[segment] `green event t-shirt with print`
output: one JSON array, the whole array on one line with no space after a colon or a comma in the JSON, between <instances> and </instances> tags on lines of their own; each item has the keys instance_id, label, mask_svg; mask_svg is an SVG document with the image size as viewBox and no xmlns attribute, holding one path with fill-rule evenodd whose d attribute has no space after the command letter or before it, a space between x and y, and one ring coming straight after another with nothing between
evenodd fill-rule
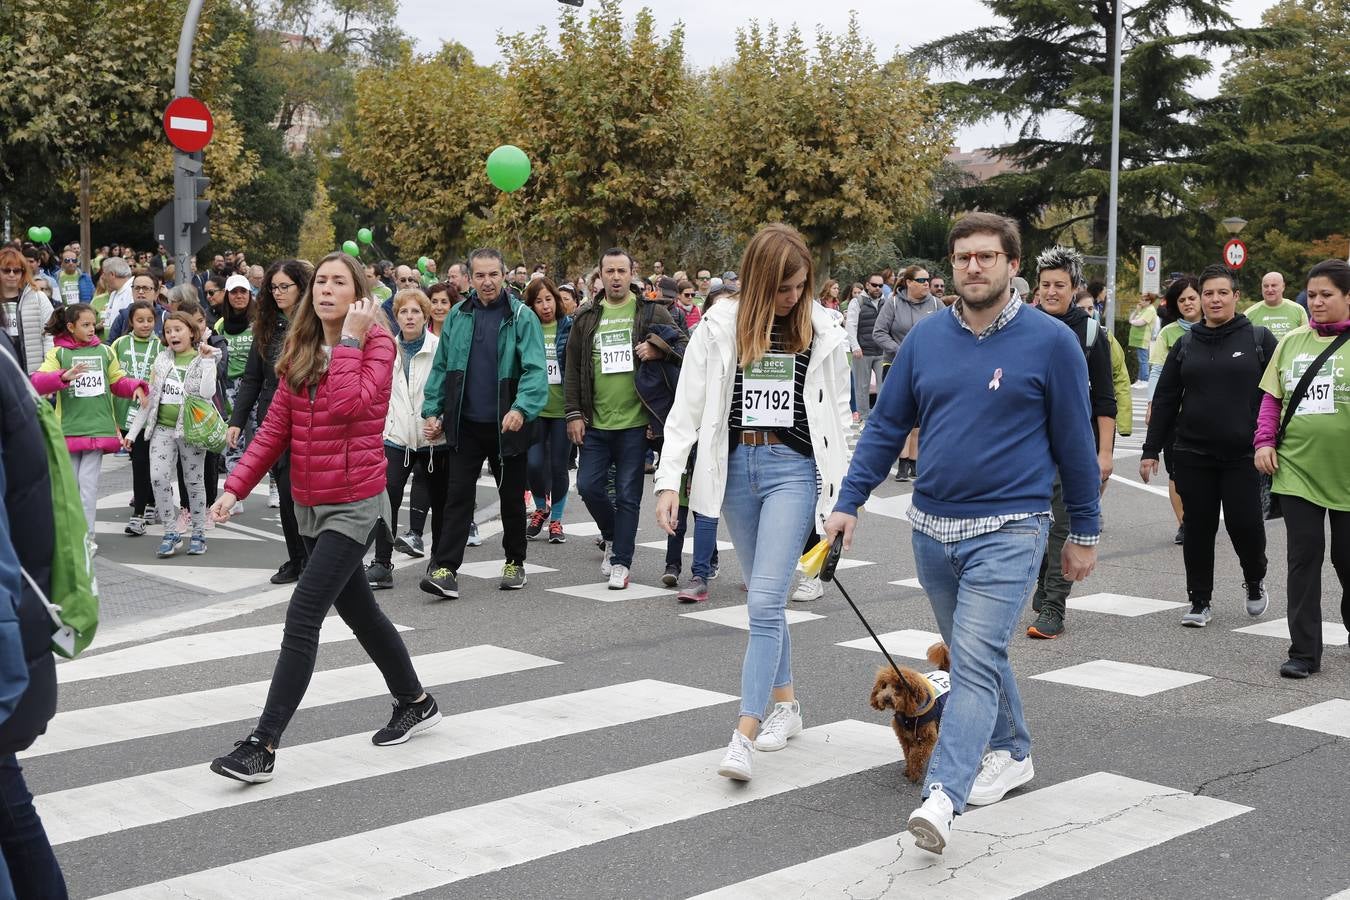
<instances>
[{"instance_id":1,"label":"green event t-shirt with print","mask_svg":"<svg viewBox=\"0 0 1350 900\"><path fill-rule=\"evenodd\" d=\"M1278 449L1278 465L1271 488L1274 493L1295 495L1326 508L1350 512L1350 465L1346 465L1343 452L1350 444L1350 344L1345 344L1328 359L1312 382L1298 412L1294 415ZM1301 326L1288 334L1279 344L1261 382L1261 389L1283 401L1294 389L1308 367L1334 338L1320 336L1309 326ZM1282 401L1281 418L1285 411Z\"/></svg>"},{"instance_id":2,"label":"green event t-shirt with print","mask_svg":"<svg viewBox=\"0 0 1350 900\"><path fill-rule=\"evenodd\" d=\"M163 385L157 419L157 425L172 428L176 427L184 397L184 382L187 369L197 355L196 351L190 350L175 354L174 368Z\"/></svg>"},{"instance_id":3,"label":"green event t-shirt with print","mask_svg":"<svg viewBox=\"0 0 1350 900\"><path fill-rule=\"evenodd\" d=\"M1138 317L1144 318L1144 324L1138 326L1131 324L1129 335L1129 346L1134 349L1148 346L1152 333L1152 327L1157 317L1157 312L1155 306L1149 305L1138 312Z\"/></svg>"},{"instance_id":4,"label":"green event t-shirt with print","mask_svg":"<svg viewBox=\"0 0 1350 900\"><path fill-rule=\"evenodd\" d=\"M1244 314L1254 325L1261 325L1270 330L1277 340L1281 340L1294 330L1308 323L1308 316L1305 310L1295 302L1283 298L1281 304L1271 308L1263 301L1251 306Z\"/></svg>"},{"instance_id":5,"label":"green event t-shirt with print","mask_svg":"<svg viewBox=\"0 0 1350 900\"><path fill-rule=\"evenodd\" d=\"M153 362L163 348L161 341L154 335L144 340L136 338L134 334L127 334L117 339L111 346L128 376L149 383ZM114 406L118 420L124 431L129 430L133 419L139 408L137 401L114 397Z\"/></svg>"},{"instance_id":6,"label":"green event t-shirt with print","mask_svg":"<svg viewBox=\"0 0 1350 900\"><path fill-rule=\"evenodd\" d=\"M372 282L371 293L373 298L381 303L387 301L393 294L389 287L378 281Z\"/></svg>"},{"instance_id":7,"label":"green event t-shirt with print","mask_svg":"<svg viewBox=\"0 0 1350 900\"><path fill-rule=\"evenodd\" d=\"M565 409L563 388L561 378L564 360L557 358L556 345L557 320L542 325L546 363L549 382L549 394L547 403L539 415L540 418L556 419L565 418Z\"/></svg>"},{"instance_id":8,"label":"green event t-shirt with print","mask_svg":"<svg viewBox=\"0 0 1350 900\"><path fill-rule=\"evenodd\" d=\"M62 302L66 305L72 305L80 302L79 291L80 273L69 274L62 272L57 276Z\"/></svg>"},{"instance_id":9,"label":"green event t-shirt with print","mask_svg":"<svg viewBox=\"0 0 1350 900\"><path fill-rule=\"evenodd\" d=\"M1186 331L1179 323L1174 321L1163 327L1152 343L1149 356L1150 365L1160 365L1165 363L1167 356L1171 349Z\"/></svg>"},{"instance_id":10,"label":"green event t-shirt with print","mask_svg":"<svg viewBox=\"0 0 1350 900\"><path fill-rule=\"evenodd\" d=\"M250 352L254 343L254 333L251 326L236 334L221 332L229 345L229 351L227 367L227 377L231 382L241 377L245 370Z\"/></svg>"},{"instance_id":11,"label":"green event t-shirt with print","mask_svg":"<svg viewBox=\"0 0 1350 900\"><path fill-rule=\"evenodd\" d=\"M594 411L592 427L602 430L619 430L647 426L649 418L638 397L635 386L636 355L633 346L633 333L638 305L637 297L631 293L623 304L613 305L607 299L600 301L601 317L593 338Z\"/></svg>"},{"instance_id":12,"label":"green event t-shirt with print","mask_svg":"<svg viewBox=\"0 0 1350 900\"><path fill-rule=\"evenodd\" d=\"M109 359L110 349L103 343L75 348L60 348L57 355L58 362L63 370L71 369L77 362L86 362L87 370L73 379L61 392L59 407L62 430L66 437L115 437L117 433L115 414L110 387Z\"/></svg>"}]
</instances>

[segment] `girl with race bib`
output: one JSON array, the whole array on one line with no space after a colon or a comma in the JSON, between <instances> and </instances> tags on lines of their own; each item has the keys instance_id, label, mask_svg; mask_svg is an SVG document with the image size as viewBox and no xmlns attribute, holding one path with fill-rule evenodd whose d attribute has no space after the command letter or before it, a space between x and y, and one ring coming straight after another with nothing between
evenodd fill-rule
<instances>
[{"instance_id":1,"label":"girl with race bib","mask_svg":"<svg viewBox=\"0 0 1350 900\"><path fill-rule=\"evenodd\" d=\"M538 417L536 440L528 449L528 478L535 509L529 515L526 532L529 539L538 538L547 523L549 543L566 543L562 520L570 486L569 461L572 443L567 437L565 411L563 401L563 364L566 358L566 348L573 319L561 313L558 289L546 276L531 281L525 291L524 302L539 318L543 331L549 392L548 402Z\"/></svg>"},{"instance_id":2,"label":"girl with race bib","mask_svg":"<svg viewBox=\"0 0 1350 900\"><path fill-rule=\"evenodd\" d=\"M173 493L180 461L182 466L190 512L191 534L187 555L200 555L206 553L205 526L206 505L205 462L207 450L188 444L184 437L185 398L189 395L211 401L216 391L217 369L214 349L201 340L202 331L195 317L183 311L174 311L164 319L164 347L153 363L148 397L137 414L127 439L131 443L143 432L149 444L152 481L157 509L173 510ZM156 554L161 558L172 557L183 542L174 520L161 513L165 522L165 534Z\"/></svg>"},{"instance_id":3,"label":"girl with race bib","mask_svg":"<svg viewBox=\"0 0 1350 900\"><path fill-rule=\"evenodd\" d=\"M123 368L132 377L148 383L153 363L164 346L155 333L158 322L154 308L149 301L134 301L129 309L130 332L113 341L112 348ZM154 500L150 471L149 442L142 436L129 443L133 478L132 514L124 530L129 537L145 535L145 510ZM129 433L136 414L141 407L138 403L119 399L114 402L119 427Z\"/></svg>"},{"instance_id":4,"label":"girl with race bib","mask_svg":"<svg viewBox=\"0 0 1350 900\"><path fill-rule=\"evenodd\" d=\"M122 447L121 433L114 404L114 396L142 401L146 395L146 383L127 375L112 348L101 343L95 333L97 316L91 305L79 303L56 308L47 324L46 332L53 337L54 346L47 354L39 370L30 377L39 394L57 394L56 407L78 482L89 531L95 532L97 492L103 456Z\"/></svg>"},{"instance_id":5,"label":"girl with race bib","mask_svg":"<svg viewBox=\"0 0 1350 900\"><path fill-rule=\"evenodd\" d=\"M699 461L690 480L689 505L694 512L726 521L748 588L749 640L743 660L739 719L718 774L740 781L750 781L753 751L780 751L802 728L802 715L795 697L785 606L792 575L807 535L824 524L849 464L845 433L851 422L844 329L806 293L814 282L812 257L801 234L784 224L761 228L745 249L739 293L707 310L690 340L675 398L664 428L664 449L655 479L657 525L672 535L679 507L679 487L689 454L697 446Z\"/></svg>"}]
</instances>

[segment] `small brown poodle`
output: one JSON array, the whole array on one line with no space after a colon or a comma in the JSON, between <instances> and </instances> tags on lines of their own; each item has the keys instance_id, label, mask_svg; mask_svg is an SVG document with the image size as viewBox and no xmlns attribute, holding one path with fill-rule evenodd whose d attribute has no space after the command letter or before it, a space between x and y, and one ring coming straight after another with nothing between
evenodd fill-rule
<instances>
[{"instance_id":1,"label":"small brown poodle","mask_svg":"<svg viewBox=\"0 0 1350 900\"><path fill-rule=\"evenodd\" d=\"M918 782L924 775L937 740L941 715L951 685L946 673L950 671L950 654L946 643L937 642L927 650L927 659L938 668L938 672L925 674L906 667L897 670L888 665L878 670L870 701L875 709L893 711L892 727L902 747L906 765L904 774L912 782Z\"/></svg>"}]
</instances>

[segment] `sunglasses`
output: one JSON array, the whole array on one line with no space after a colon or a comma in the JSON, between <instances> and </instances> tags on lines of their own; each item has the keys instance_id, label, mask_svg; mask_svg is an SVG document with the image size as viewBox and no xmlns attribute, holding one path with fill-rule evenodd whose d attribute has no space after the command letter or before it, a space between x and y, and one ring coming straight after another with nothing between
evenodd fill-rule
<instances>
[{"instance_id":1,"label":"sunglasses","mask_svg":"<svg viewBox=\"0 0 1350 900\"><path fill-rule=\"evenodd\" d=\"M24 274L26 270L22 268L16 268L6 267L4 268L0 268L0 274L11 275L17 275Z\"/></svg>"},{"instance_id":2,"label":"sunglasses","mask_svg":"<svg viewBox=\"0 0 1350 900\"><path fill-rule=\"evenodd\" d=\"M868 283L868 288L878 288L878 289L883 287L883 283Z\"/></svg>"},{"instance_id":3,"label":"sunglasses","mask_svg":"<svg viewBox=\"0 0 1350 900\"><path fill-rule=\"evenodd\" d=\"M923 278L916 278L910 279L917 283L926 284L930 282L930 278L925 277Z\"/></svg>"},{"instance_id":4,"label":"sunglasses","mask_svg":"<svg viewBox=\"0 0 1350 900\"><path fill-rule=\"evenodd\" d=\"M687 298L695 298L696 296L695 292L689 291L691 292L682 292L680 296Z\"/></svg>"},{"instance_id":5,"label":"sunglasses","mask_svg":"<svg viewBox=\"0 0 1350 900\"><path fill-rule=\"evenodd\" d=\"M61 262L68 264L74 264L78 263L78 258L63 258Z\"/></svg>"}]
</instances>

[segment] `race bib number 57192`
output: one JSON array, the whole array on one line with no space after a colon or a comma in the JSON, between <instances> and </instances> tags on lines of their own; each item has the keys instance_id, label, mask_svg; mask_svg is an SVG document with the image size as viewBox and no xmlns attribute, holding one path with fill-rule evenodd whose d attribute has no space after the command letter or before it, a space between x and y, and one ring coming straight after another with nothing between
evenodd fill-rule
<instances>
[{"instance_id":1,"label":"race bib number 57192","mask_svg":"<svg viewBox=\"0 0 1350 900\"><path fill-rule=\"evenodd\" d=\"M795 357L788 354L767 354L743 372L742 387L742 428L790 428L793 423Z\"/></svg>"}]
</instances>

